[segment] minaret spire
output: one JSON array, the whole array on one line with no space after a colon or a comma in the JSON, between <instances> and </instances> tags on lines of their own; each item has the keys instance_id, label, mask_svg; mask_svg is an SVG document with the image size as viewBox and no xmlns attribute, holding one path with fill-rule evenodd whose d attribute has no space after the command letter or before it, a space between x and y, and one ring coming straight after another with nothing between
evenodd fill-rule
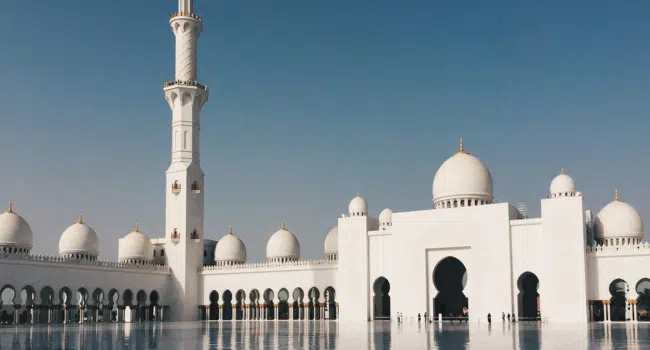
<instances>
[{"instance_id":1,"label":"minaret spire","mask_svg":"<svg viewBox=\"0 0 650 350\"><path fill-rule=\"evenodd\" d=\"M179 4L178 9L179 7L179 12L183 13L184 12L190 14L194 13L194 1L192 0L179 0L178 2Z\"/></svg>"}]
</instances>

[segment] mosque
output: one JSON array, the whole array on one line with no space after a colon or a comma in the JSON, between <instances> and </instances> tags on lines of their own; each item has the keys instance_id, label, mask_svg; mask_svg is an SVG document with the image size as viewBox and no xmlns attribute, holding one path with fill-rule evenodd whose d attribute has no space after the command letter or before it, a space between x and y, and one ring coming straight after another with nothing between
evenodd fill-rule
<instances>
[{"instance_id":1,"label":"mosque","mask_svg":"<svg viewBox=\"0 0 650 350\"><path fill-rule=\"evenodd\" d=\"M98 234L91 228L92 218L81 217L61 234L58 256L33 255L34 235L28 223L20 214L29 215L29 209L10 204L6 212L0 215L0 282L2 298L1 323L144 322L210 320L323 320L364 321L429 314L442 319L462 317L470 322L482 322L489 312L495 318L508 313L519 321L565 322L616 321L636 322L649 320L650 288L650 245L643 241L643 221L633 206L620 199L618 195L596 215L585 208L584 198L573 179L563 171L551 181L549 194L541 194L541 217L529 218L525 210L494 200L493 182L489 169L462 146L439 167L433 181L431 208L397 213L386 207L377 217L369 216L369 204L359 194L350 201L347 215L332 219L332 229L325 235L322 260L301 260L299 239L283 223L267 242L265 263L247 263L246 247L231 227L217 242L204 238L204 180L199 151L200 111L208 99L208 88L197 81L197 42L204 22L194 11L194 0L178 0L178 10L168 21L175 36L175 79L164 84L164 96L172 112L171 163L166 172L165 237L151 239L137 227L119 240L118 261L101 261Z\"/></svg>"}]
</instances>

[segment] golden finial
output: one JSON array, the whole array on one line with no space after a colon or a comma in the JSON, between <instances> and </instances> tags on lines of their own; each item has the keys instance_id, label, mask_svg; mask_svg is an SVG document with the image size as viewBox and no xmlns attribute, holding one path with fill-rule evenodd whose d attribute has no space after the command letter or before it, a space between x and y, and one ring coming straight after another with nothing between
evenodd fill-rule
<instances>
[{"instance_id":1,"label":"golden finial","mask_svg":"<svg viewBox=\"0 0 650 350\"><path fill-rule=\"evenodd\" d=\"M13 208L11 200L8 205L7 213L13 213Z\"/></svg>"},{"instance_id":2,"label":"golden finial","mask_svg":"<svg viewBox=\"0 0 650 350\"><path fill-rule=\"evenodd\" d=\"M80 212L80 215L77 223L82 224L83 224L83 216Z\"/></svg>"},{"instance_id":3,"label":"golden finial","mask_svg":"<svg viewBox=\"0 0 650 350\"><path fill-rule=\"evenodd\" d=\"M564 169L565 168L561 168L561 175L564 175L565 174Z\"/></svg>"},{"instance_id":4,"label":"golden finial","mask_svg":"<svg viewBox=\"0 0 650 350\"><path fill-rule=\"evenodd\" d=\"M231 235L233 234L232 228L232 225L229 225L228 228L229 232L228 230L228 234L232 234Z\"/></svg>"},{"instance_id":5,"label":"golden finial","mask_svg":"<svg viewBox=\"0 0 650 350\"><path fill-rule=\"evenodd\" d=\"M139 225L136 221L135 232L140 232L139 227Z\"/></svg>"},{"instance_id":6,"label":"golden finial","mask_svg":"<svg viewBox=\"0 0 650 350\"><path fill-rule=\"evenodd\" d=\"M281 230L286 230L284 221L282 221L281 228Z\"/></svg>"},{"instance_id":7,"label":"golden finial","mask_svg":"<svg viewBox=\"0 0 650 350\"><path fill-rule=\"evenodd\" d=\"M460 153L464 153L464 146L463 139L462 137L460 138L459 151Z\"/></svg>"},{"instance_id":8,"label":"golden finial","mask_svg":"<svg viewBox=\"0 0 650 350\"><path fill-rule=\"evenodd\" d=\"M619 193L618 189L615 189L615 196L614 201L618 202L619 200Z\"/></svg>"}]
</instances>

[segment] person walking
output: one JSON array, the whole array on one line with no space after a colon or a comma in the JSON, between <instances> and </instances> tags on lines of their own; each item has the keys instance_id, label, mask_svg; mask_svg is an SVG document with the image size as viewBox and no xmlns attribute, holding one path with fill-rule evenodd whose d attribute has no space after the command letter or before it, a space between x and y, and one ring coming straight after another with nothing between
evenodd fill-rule
<instances>
[{"instance_id":1,"label":"person walking","mask_svg":"<svg viewBox=\"0 0 650 350\"><path fill-rule=\"evenodd\" d=\"M505 317L506 317L504 312L502 312L502 322L506 323L505 322Z\"/></svg>"},{"instance_id":2,"label":"person walking","mask_svg":"<svg viewBox=\"0 0 650 350\"><path fill-rule=\"evenodd\" d=\"M491 324L491 315L489 312L487 316L488 324Z\"/></svg>"}]
</instances>

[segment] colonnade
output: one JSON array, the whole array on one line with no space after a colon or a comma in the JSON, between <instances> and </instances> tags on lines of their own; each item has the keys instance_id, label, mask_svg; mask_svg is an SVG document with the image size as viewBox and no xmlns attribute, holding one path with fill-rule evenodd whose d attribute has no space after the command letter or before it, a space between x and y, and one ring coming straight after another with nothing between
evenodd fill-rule
<instances>
[{"instance_id":1,"label":"colonnade","mask_svg":"<svg viewBox=\"0 0 650 350\"><path fill-rule=\"evenodd\" d=\"M638 300L632 299L627 299L625 302L625 309L630 311L630 318L623 321L613 321L616 322L639 322L637 310ZM602 303L603 319L602 321L607 323L612 322L612 300L603 300L599 302ZM597 303L591 302L589 305L589 321L597 321L597 317L596 312Z\"/></svg>"}]
</instances>

